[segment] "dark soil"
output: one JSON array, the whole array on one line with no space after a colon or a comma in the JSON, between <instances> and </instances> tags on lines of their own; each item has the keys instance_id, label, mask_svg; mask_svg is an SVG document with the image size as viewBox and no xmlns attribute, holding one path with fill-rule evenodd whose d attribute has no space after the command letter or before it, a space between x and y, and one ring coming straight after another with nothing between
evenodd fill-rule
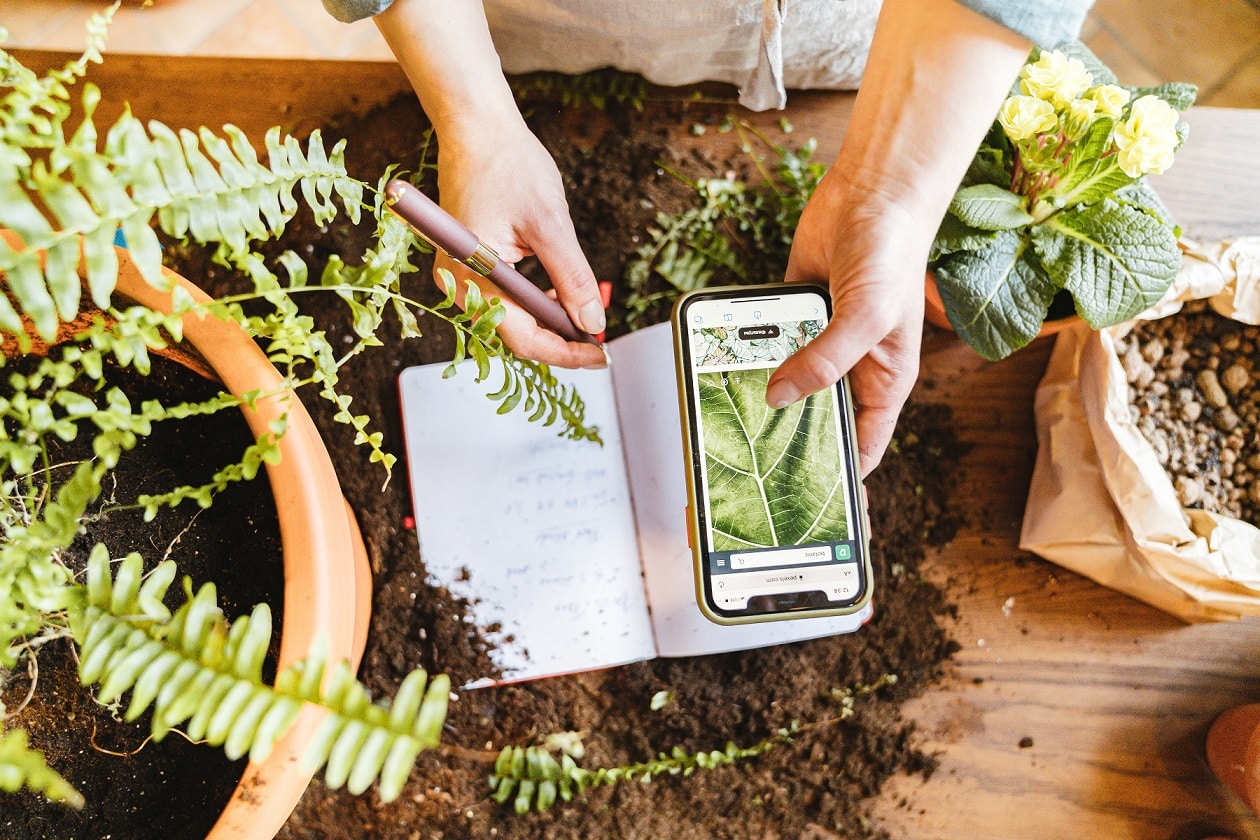
<instances>
[{"instance_id":1,"label":"dark soil","mask_svg":"<svg viewBox=\"0 0 1260 840\"><path fill-rule=\"evenodd\" d=\"M866 802L894 772L930 773L934 761L918 749L914 725L899 714L900 703L931 686L955 646L941 625L950 608L942 594L918 575L926 547L950 540L958 523L946 504L960 450L945 408L913 405L903 416L897 446L869 481L877 608L872 623L854 635L735 654L643 663L590 674L461 693L451 707L444 751L424 755L402 797L385 805L373 793L357 798L315 782L281 834L281 838L615 838L881 837L866 817ZM681 211L693 202L690 189L659 166L661 161L691 178L719 176L738 165L674 148L668 134L698 119L696 111L676 105L595 113L536 107L532 123L562 168L577 233L598 277L616 281L657 211ZM309 403L330 442L346 491L363 524L377 577L373 628L361 675L378 694L389 695L408 669L418 666L449 672L456 684L485 674L489 667L480 637L463 622L464 606L427 584L415 535L402 525L410 511L405 475L397 475L385 491L346 431L328 422L328 408ZM692 751L753 744L796 720L803 724L838 718L841 710L831 691L873 684L885 674L897 674L896 685L858 699L852 719L817 728L753 761L698 775L604 789L545 814L518 817L487 799L488 760L505 744L530 744L553 732L580 731L587 751L583 766L619 765L644 760L678 745ZM449 358L449 345L436 328L426 341L364 354L342 378L358 409L375 417L392 451L402 452L395 379L404 366ZM347 158L354 173L372 182L389 162L414 170L426 122L416 103L405 98L361 121L325 129L328 136L349 137ZM297 225L285 245L317 261L324 249L352 255L362 248L357 233L341 226L320 233ZM343 318L315 311L318 322L335 336L348 332ZM648 709L652 695L668 688L677 699L658 713ZM615 287L611 321L617 325L619 287ZM424 265L419 288L429 283Z\"/></svg>"},{"instance_id":2,"label":"dark soil","mask_svg":"<svg viewBox=\"0 0 1260 840\"><path fill-rule=\"evenodd\" d=\"M599 672L461 693L451 705L443 749L423 754L402 797L386 805L371 791L358 798L315 781L279 836L285 840L337 838L749 838L875 838L887 836L868 820L868 801L894 773L931 773L935 760L921 751L914 724L900 714L901 703L933 685L956 646L944 628L952 609L941 591L919 575L926 548L950 540L959 522L948 501L961 451L945 407L912 404L904 413L893 449L867 482L873 535L876 616L856 634L734 654L641 663ZM684 151L669 138L701 117L712 124L714 116L677 103L598 113L535 105L532 123L561 166L579 238L599 277L616 281L655 214L691 206L691 190L658 164L695 178L719 175L742 164ZM465 605L427 581L415 534L405 523L411 512L403 460L389 485L324 402L309 393L304 398L326 438L347 496L359 517L375 575L374 620L360 675L378 696L392 696L404 674L417 667L449 673L456 684L493 672L479 631L464 621ZM516 816L488 799L487 774L503 745L536 743L551 732L580 731L589 768L647 760L677 745L692 751L754 744L795 721L808 731L756 759L692 776L602 789L540 815ZM403 454L396 376L406 366L450 359L451 337L432 322L422 341L392 342L354 358L342 372L342 389L353 396L355 412L372 415L389 451ZM374 184L389 163L419 170L427 123L413 99L403 99L373 114L324 129L327 140L346 136L351 173ZM330 252L354 259L365 247L366 233L341 219L323 229L299 217L280 244L301 254L316 274ZM175 268L214 293L239 283L194 250L170 249ZM331 301L313 305L309 312L335 345L353 335L343 310ZM875 684L891 673L897 682L856 698L853 716L843 719L838 694ZM425 262L412 282L418 298L439 301ZM653 694L668 688L675 701L655 713L648 706ZM115 837L144 836L104 814ZM199 770L219 758L202 746L193 764ZM162 836L200 836L201 830L186 824ZM619 324L621 288L615 288L610 322ZM178 800L184 797L150 792L148 798Z\"/></svg>"},{"instance_id":3,"label":"dark soil","mask_svg":"<svg viewBox=\"0 0 1260 840\"><path fill-rule=\"evenodd\" d=\"M61 639L39 648L37 682L31 703L22 705L31 685L25 667L7 678L0 697L14 716L4 726L26 728L34 748L81 792L88 803L78 812L26 793L6 797L0 821L0 836L8 840L85 840L125 837L131 840L168 840L173 837L199 837L208 832L242 775L245 761L230 762L220 751L191 743L174 733L159 742L148 740L149 715L132 724L121 720L126 707L106 709L78 684L76 660L68 640ZM276 632L271 661L277 656L283 580L278 527L266 475L255 481L231 485L206 511L191 505L164 511L147 525L138 510L111 510L96 517L66 557L67 565L82 570L91 545L102 541L115 559L139 551L150 568L169 555L196 586L213 580L226 615L237 616L264 600L272 605ZM101 511L133 502L136 495L207 481L217 469L238 459L253 438L239 411L159 425L122 459L105 491ZM162 358L155 358L149 377L112 368L107 379L137 400L198 401L215 396L221 388ZM90 455L86 434L50 453L53 463L71 463ZM184 600L177 580L168 593L167 605L173 609Z\"/></svg>"}]
</instances>

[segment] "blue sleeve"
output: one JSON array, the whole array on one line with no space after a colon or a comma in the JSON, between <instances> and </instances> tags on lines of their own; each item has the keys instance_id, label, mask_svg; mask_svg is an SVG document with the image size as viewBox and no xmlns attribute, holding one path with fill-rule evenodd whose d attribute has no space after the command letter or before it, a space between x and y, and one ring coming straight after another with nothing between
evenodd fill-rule
<instances>
[{"instance_id":1,"label":"blue sleeve","mask_svg":"<svg viewBox=\"0 0 1260 840\"><path fill-rule=\"evenodd\" d=\"M973 10L1023 36L1041 48L1055 48L1078 37L1086 15L1093 4L1093 0L957 0L960 4Z\"/></svg>"},{"instance_id":2,"label":"blue sleeve","mask_svg":"<svg viewBox=\"0 0 1260 840\"><path fill-rule=\"evenodd\" d=\"M373 16L383 11L391 5L394 0L323 0L324 8L336 19L343 22L350 23Z\"/></svg>"}]
</instances>

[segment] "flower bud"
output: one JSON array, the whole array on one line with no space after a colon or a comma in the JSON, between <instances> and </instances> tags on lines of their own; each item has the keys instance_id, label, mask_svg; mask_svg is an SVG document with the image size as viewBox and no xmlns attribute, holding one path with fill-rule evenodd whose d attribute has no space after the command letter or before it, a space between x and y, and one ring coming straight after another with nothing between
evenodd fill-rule
<instances>
[{"instance_id":1,"label":"flower bud","mask_svg":"<svg viewBox=\"0 0 1260 840\"><path fill-rule=\"evenodd\" d=\"M1083 94L1083 98L1096 102L1098 112L1102 115L1115 118L1120 116L1131 95L1128 90L1117 85L1105 84L1089 89Z\"/></svg>"},{"instance_id":2,"label":"flower bud","mask_svg":"<svg viewBox=\"0 0 1260 840\"><path fill-rule=\"evenodd\" d=\"M1064 125L1066 134L1071 137L1079 137L1087 130L1094 120L1098 103L1088 99L1078 99L1070 102L1064 115Z\"/></svg>"},{"instance_id":3,"label":"flower bud","mask_svg":"<svg viewBox=\"0 0 1260 840\"><path fill-rule=\"evenodd\" d=\"M1032 96L1020 95L1011 95L1003 104L997 118L1011 141L1020 141L1055 130L1058 125L1058 119L1053 107L1049 102Z\"/></svg>"},{"instance_id":4,"label":"flower bud","mask_svg":"<svg viewBox=\"0 0 1260 840\"><path fill-rule=\"evenodd\" d=\"M1020 89L1026 94L1049 102L1057 109L1064 108L1093 84L1093 77L1079 59L1069 58L1061 51L1042 52L1038 62L1026 65L1021 72Z\"/></svg>"}]
</instances>

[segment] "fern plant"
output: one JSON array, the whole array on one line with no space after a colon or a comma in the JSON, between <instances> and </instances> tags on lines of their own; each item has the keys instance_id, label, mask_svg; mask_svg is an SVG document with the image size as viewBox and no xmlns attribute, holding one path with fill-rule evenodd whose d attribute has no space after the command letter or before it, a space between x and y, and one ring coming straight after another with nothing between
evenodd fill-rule
<instances>
[{"instance_id":1,"label":"fern plant","mask_svg":"<svg viewBox=\"0 0 1260 840\"><path fill-rule=\"evenodd\" d=\"M181 315L191 312L236 322L259 342L283 378L282 390L311 387L335 406L336 421L347 424L387 477L394 462L368 417L354 412L351 397L338 390L338 372L348 359L378 344L387 313L395 315L404 338L420 336L420 318L440 319L454 329L457 359L474 357L480 379L500 368L504 385L492 396L501 411L522 410L568 437L598 440L598 430L585 425L582 400L540 364L513 357L494 332L505 312L498 299L483 299L470 284L463 312L454 307L456 283L447 275L447 300L433 307L409 297L401 282L421 244L385 211L379 185L363 184L347 175L342 143L327 150L317 132L305 144L274 129L264 137L265 160L238 129L175 131L157 122L142 123L128 111L105 129L92 119L101 92L89 83L72 98L90 63L100 62L112 8L90 20L83 56L41 77L0 49L0 230L0 334L21 353L64 336L89 297L98 312L89 325L18 372L0 370L0 680L48 639L69 635L78 646L81 681L109 703L130 692L127 718L151 710L154 738L177 726L234 756L264 756L304 705L321 706L327 716L308 757L311 770L325 765L328 784L362 791L379 778L382 798L396 797L418 752L437 745L450 681L418 671L405 680L391 707L375 704L344 663L328 662L319 649L266 684L261 663L272 630L266 605L229 623L217 605L214 586L184 584L186 603L172 612L162 602L177 570L129 554L112 574L109 546L93 545L83 580L68 566L68 555L113 468L155 424L249 405L267 394L221 395L199 403L136 402L104 379L107 362L148 374L152 353L181 339ZM364 216L375 224L375 243L355 266L333 257L316 279L292 252L270 263L258 252L303 209L324 225L340 213L356 224ZM159 234L212 247L215 259L244 278L244 290L199 304L164 276ZM0 708L0 790L29 789L73 806L83 801L17 730L5 728L12 715ZM205 507L231 482L247 480L279 456L277 442L287 431L287 414L207 483L140 497L147 519L163 507L192 502ZM126 303L114 296L120 261L113 243L120 230L144 280L173 294L173 315ZM339 351L298 307L304 295L335 295L353 315L354 342ZM51 445L84 436L94 457L77 463L56 464Z\"/></svg>"}]
</instances>

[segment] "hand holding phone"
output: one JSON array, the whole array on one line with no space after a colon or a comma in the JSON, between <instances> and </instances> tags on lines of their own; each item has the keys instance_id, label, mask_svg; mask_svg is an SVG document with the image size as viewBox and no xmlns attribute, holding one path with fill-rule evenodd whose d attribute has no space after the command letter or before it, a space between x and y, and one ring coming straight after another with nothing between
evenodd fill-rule
<instances>
[{"instance_id":1,"label":"hand holding phone","mask_svg":"<svg viewBox=\"0 0 1260 840\"><path fill-rule=\"evenodd\" d=\"M779 410L771 409L765 399L767 381L779 364L821 332L830 317L830 296L814 284L779 284L708 289L686 294L674 307L673 322L689 496L689 520L698 602L708 619L723 624L847 614L862 609L871 597L871 575L864 498L859 476L852 406L847 379Z\"/></svg>"}]
</instances>

